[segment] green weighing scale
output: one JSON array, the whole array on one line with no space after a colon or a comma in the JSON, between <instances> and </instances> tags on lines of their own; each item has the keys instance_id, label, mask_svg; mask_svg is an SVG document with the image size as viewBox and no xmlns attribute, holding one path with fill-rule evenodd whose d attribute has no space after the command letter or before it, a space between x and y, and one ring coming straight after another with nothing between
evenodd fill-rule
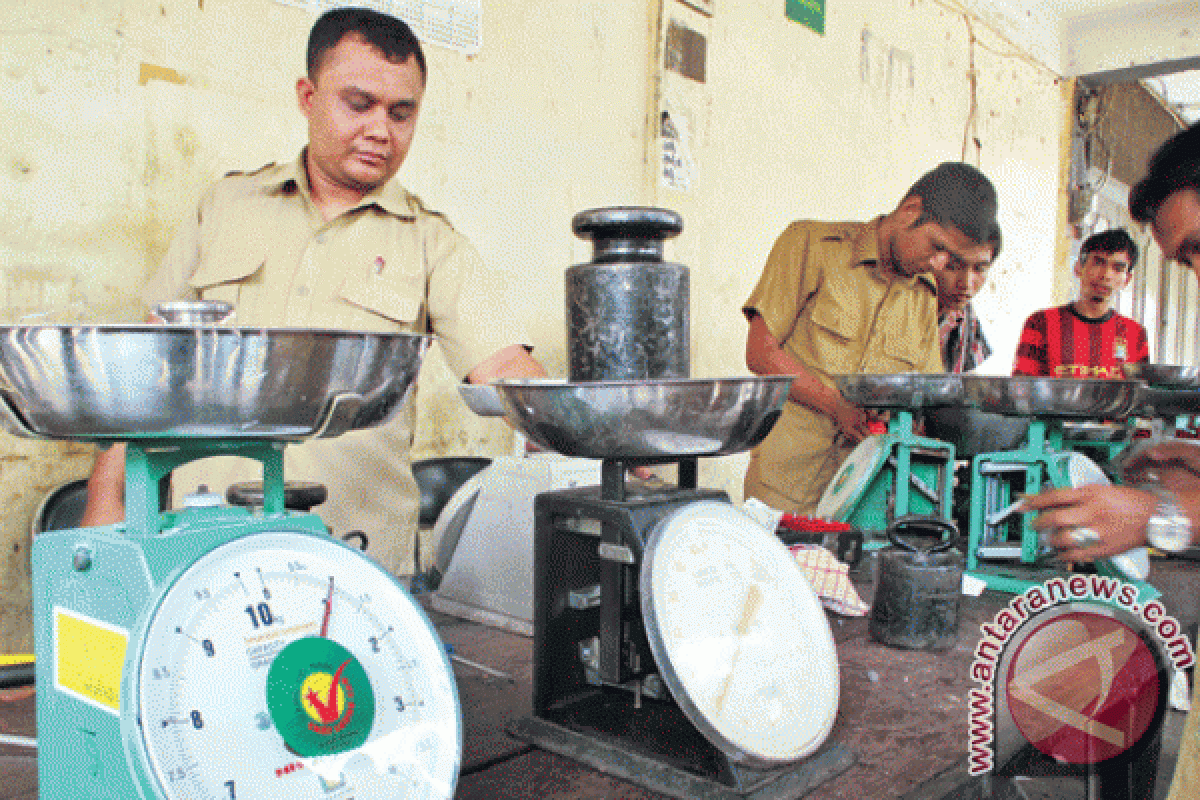
<instances>
[{"instance_id":1,"label":"green weighing scale","mask_svg":"<svg viewBox=\"0 0 1200 800\"><path fill-rule=\"evenodd\" d=\"M955 449L953 444L919 435L914 431L913 414L921 409L960 402L961 384L957 375L901 373L897 374L864 374L836 376L835 381L846 400L858 407L890 411L887 433L866 437L850 454L840 467L818 504L815 516L850 524L876 539L866 542L868 549L884 546L883 534L896 519L910 515L930 515L952 522L952 501Z\"/></svg>"},{"instance_id":2,"label":"green weighing scale","mask_svg":"<svg viewBox=\"0 0 1200 800\"><path fill-rule=\"evenodd\" d=\"M1051 488L1074 488L1111 483L1105 473L1090 457L1063 446L1064 425L1071 420L1124 419L1134 407L1140 383L1133 381L1031 377L1001 377L962 375L964 402L985 412L1028 419L1028 430L1021 445L1009 450L977 453L972 460L970 516L967 553L967 573L984 582L991 589L1018 594L1040 584L1062 567L1050 563L1051 555L1033 525L1033 515L1020 510L1022 496ZM1142 603L1159 594L1146 580L1150 569L1146 549L1139 548L1094 563L1097 572L1138 585Z\"/></svg>"},{"instance_id":3,"label":"green weighing scale","mask_svg":"<svg viewBox=\"0 0 1200 800\"><path fill-rule=\"evenodd\" d=\"M451 798L461 759L462 721L454 678L443 647L418 605L396 580L357 551L331 537L317 516L284 511L283 452L285 441L337 434L382 423L402 406L430 340L424 336L318 331L165 327L19 327L0 327L0 419L11 432L32 437L127 442L125 523L43 533L34 540L33 561L40 797L44 799L167 800ZM263 466L264 500L261 510L227 507L214 495L198 492L176 511L158 512L158 480L182 464L218 454L256 459Z\"/></svg>"}]
</instances>

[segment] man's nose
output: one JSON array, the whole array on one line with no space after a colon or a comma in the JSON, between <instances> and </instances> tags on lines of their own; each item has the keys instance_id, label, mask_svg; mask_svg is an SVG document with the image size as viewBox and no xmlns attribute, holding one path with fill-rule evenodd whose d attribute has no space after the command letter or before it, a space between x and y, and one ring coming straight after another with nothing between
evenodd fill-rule
<instances>
[{"instance_id":1,"label":"man's nose","mask_svg":"<svg viewBox=\"0 0 1200 800\"><path fill-rule=\"evenodd\" d=\"M387 123L387 118L386 111L382 110L371 115L366 124L364 132L368 137L376 140L387 142L390 138L390 129Z\"/></svg>"}]
</instances>

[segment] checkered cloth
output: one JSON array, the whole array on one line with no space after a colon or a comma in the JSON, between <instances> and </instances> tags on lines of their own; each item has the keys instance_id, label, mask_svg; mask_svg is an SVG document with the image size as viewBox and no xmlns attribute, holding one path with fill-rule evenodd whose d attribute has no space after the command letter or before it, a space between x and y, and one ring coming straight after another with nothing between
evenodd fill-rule
<instances>
[{"instance_id":1,"label":"checkered cloth","mask_svg":"<svg viewBox=\"0 0 1200 800\"><path fill-rule=\"evenodd\" d=\"M838 561L827 549L818 545L795 545L788 548L794 555L802 571L825 608L844 616L865 616L871 609L861 598L848 578L848 565Z\"/></svg>"}]
</instances>

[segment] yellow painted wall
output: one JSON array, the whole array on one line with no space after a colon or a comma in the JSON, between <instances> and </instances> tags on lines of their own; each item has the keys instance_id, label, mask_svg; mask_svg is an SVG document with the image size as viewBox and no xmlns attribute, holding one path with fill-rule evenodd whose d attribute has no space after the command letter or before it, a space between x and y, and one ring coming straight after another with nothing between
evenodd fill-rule
<instances>
[{"instance_id":1,"label":"yellow painted wall","mask_svg":"<svg viewBox=\"0 0 1200 800\"><path fill-rule=\"evenodd\" d=\"M692 272L693 374L704 377L742 374L745 326L737 309L754 282L775 235L794 217L863 218L889 210L917 175L943 160L966 156L995 178L1001 197L1006 249L978 305L998 351L995 371L1006 371L1020 322L1049 295L1058 204L1059 129L1065 114L1054 76L963 15L929 0L845 0L830 4L823 37L784 18L782 0L716 0L708 18L677 1L484 0L484 49L472 57L429 46L430 81L414 147L401 179L469 236L505 281L495 307L526 317L537 353L554 376L565 374L562 270L590 257L590 248L569 233L573 213L600 205L654 203L682 212L685 232L668 247L668 258L687 264ZM0 318L9 323L31 312L53 312L50 318L113 322L141 319L136 293L203 187L225 172L294 157L306 134L292 94L312 14L271 0L30 0L5 4L0 29ZM44 492L59 481L88 472L88 447L22 441L0 434L0 498L7 512L0 528L0 652L30 648L27 542L30 520ZM512 436L501 422L470 417L435 356L423 374L417 455L508 453ZM657 119L665 106L687 124L694 173L687 192L660 186ZM672 19L705 37L707 76L703 85L661 67L660 39ZM745 455L703 463L701 480L739 496ZM974 59L974 105L968 74Z\"/></svg>"}]
</instances>

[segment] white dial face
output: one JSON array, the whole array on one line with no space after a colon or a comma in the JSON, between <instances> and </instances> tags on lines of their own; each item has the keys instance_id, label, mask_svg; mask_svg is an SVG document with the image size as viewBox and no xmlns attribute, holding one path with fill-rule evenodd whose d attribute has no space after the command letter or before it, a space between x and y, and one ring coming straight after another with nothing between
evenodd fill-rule
<instances>
[{"instance_id":1,"label":"white dial face","mask_svg":"<svg viewBox=\"0 0 1200 800\"><path fill-rule=\"evenodd\" d=\"M412 598L386 573L356 553L320 537L274 532L247 536L215 548L191 565L168 591L147 628L135 688L146 758L165 798L185 800L287 799L446 798L453 796L461 754L461 722L456 687L443 648ZM289 750L281 733L288 722L268 708L268 676L274 659L286 646L306 637L329 641L304 643L335 649L357 675L354 686L337 671L309 668L291 694L311 698L292 722L313 735L358 728L367 739L347 752L304 758Z\"/></svg>"},{"instance_id":2,"label":"white dial face","mask_svg":"<svg viewBox=\"0 0 1200 800\"><path fill-rule=\"evenodd\" d=\"M650 537L641 575L642 603L649 641L663 677L683 711L714 744L734 756L764 764L785 763L808 755L826 739L837 713L839 681L835 647L824 612L795 560L783 545L762 526L728 504L704 501L691 504L661 521Z\"/></svg>"}]
</instances>

